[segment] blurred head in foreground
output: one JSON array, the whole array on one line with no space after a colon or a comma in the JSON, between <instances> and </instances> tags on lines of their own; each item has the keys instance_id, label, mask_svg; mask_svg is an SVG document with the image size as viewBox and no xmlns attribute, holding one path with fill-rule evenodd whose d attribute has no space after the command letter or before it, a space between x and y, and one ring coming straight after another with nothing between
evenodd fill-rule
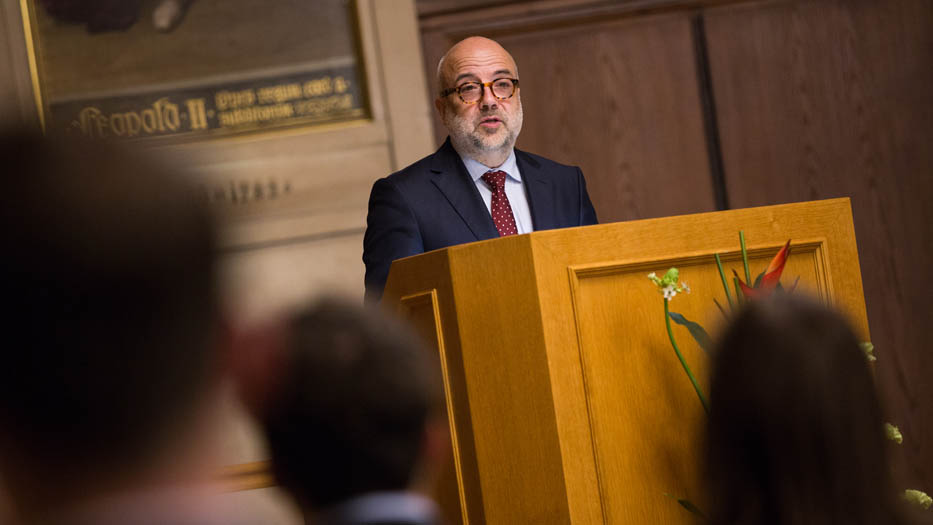
<instances>
[{"instance_id":1,"label":"blurred head in foreground","mask_svg":"<svg viewBox=\"0 0 933 525\"><path fill-rule=\"evenodd\" d=\"M727 330L714 355L710 389L711 407L707 437L707 467L712 522L718 524L815 524L832 523L861 524L895 523L894 499L885 456L886 443L881 412L867 360L848 324L839 314L815 302L794 295L784 294L749 305Z\"/></svg>"},{"instance_id":2,"label":"blurred head in foreground","mask_svg":"<svg viewBox=\"0 0 933 525\"><path fill-rule=\"evenodd\" d=\"M217 313L214 278L215 246L213 223L194 192L158 163L108 144L46 139L23 131L0 131L0 164L5 174L0 200L0 244L5 247L1 273L3 297L9 302L3 317L4 361L0 369L0 468L14 504L24 516L77 504L105 493L153 482L162 465L184 463L183 443L197 429L218 375L214 341Z\"/></svg>"},{"instance_id":3,"label":"blurred head in foreground","mask_svg":"<svg viewBox=\"0 0 933 525\"><path fill-rule=\"evenodd\" d=\"M276 480L294 496L301 508L318 523L396 522L433 523L437 516L432 502L408 492L425 466L430 470L447 428L436 419L442 405L437 371L428 351L405 327L359 305L326 298L291 318L275 388L260 416L268 439Z\"/></svg>"}]
</instances>

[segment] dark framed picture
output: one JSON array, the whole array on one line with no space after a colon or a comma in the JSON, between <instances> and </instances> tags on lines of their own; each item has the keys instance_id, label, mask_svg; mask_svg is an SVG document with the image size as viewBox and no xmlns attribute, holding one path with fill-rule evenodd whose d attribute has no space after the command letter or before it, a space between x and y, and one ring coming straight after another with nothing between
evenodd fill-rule
<instances>
[{"instance_id":1,"label":"dark framed picture","mask_svg":"<svg viewBox=\"0 0 933 525\"><path fill-rule=\"evenodd\" d=\"M353 0L67 0L22 0L38 110L45 129L50 133L69 133L101 138L183 140L370 118L355 5Z\"/></svg>"}]
</instances>

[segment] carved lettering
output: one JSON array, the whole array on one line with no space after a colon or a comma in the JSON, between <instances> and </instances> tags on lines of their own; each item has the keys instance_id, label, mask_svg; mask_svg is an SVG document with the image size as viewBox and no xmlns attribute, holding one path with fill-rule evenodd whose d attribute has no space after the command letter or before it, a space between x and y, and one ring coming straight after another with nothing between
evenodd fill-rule
<instances>
[{"instance_id":1,"label":"carved lettering","mask_svg":"<svg viewBox=\"0 0 933 525\"><path fill-rule=\"evenodd\" d=\"M257 95L259 104L277 103L281 103L296 99L301 98L302 94L302 90L300 85L296 83L264 87L259 89Z\"/></svg>"},{"instance_id":2,"label":"carved lettering","mask_svg":"<svg viewBox=\"0 0 933 525\"><path fill-rule=\"evenodd\" d=\"M237 109L219 113L218 116L221 126L235 126L288 118L292 117L295 112L292 104L277 104L270 106L262 106Z\"/></svg>"},{"instance_id":3,"label":"carved lettering","mask_svg":"<svg viewBox=\"0 0 933 525\"><path fill-rule=\"evenodd\" d=\"M105 132L109 127L109 120L97 107L86 107L79 112L78 119L72 122L72 126L80 130L83 135L100 138L105 136Z\"/></svg>"},{"instance_id":4,"label":"carved lettering","mask_svg":"<svg viewBox=\"0 0 933 525\"><path fill-rule=\"evenodd\" d=\"M208 125L205 107L205 98L187 99L186 102L191 130L202 130L207 129Z\"/></svg>"},{"instance_id":5,"label":"carved lettering","mask_svg":"<svg viewBox=\"0 0 933 525\"><path fill-rule=\"evenodd\" d=\"M121 137L126 134L126 121L125 114L118 114L120 113L111 115L110 120L110 125L111 129L116 136Z\"/></svg>"},{"instance_id":6,"label":"carved lettering","mask_svg":"<svg viewBox=\"0 0 933 525\"><path fill-rule=\"evenodd\" d=\"M350 87L350 82L343 77L339 76L334 79L334 90L339 94L345 93Z\"/></svg>"},{"instance_id":7,"label":"carved lettering","mask_svg":"<svg viewBox=\"0 0 933 525\"><path fill-rule=\"evenodd\" d=\"M353 84L355 76L340 68L341 75L325 75L309 73L305 76L287 75L279 79L244 79L223 90L220 86L185 87L153 97L147 94L133 94L98 100L51 102L50 111L56 126L61 126L60 115L67 115L67 122L72 132L95 138L137 138L191 132L204 132L234 127L255 127L284 124L298 116L304 122L345 117L347 112L363 114ZM282 182L276 187L270 184L227 190L228 199L245 199L247 194L261 201L282 193Z\"/></svg>"},{"instance_id":8,"label":"carved lettering","mask_svg":"<svg viewBox=\"0 0 933 525\"><path fill-rule=\"evenodd\" d=\"M215 94L215 104L218 110L224 110L254 105L256 101L256 95L252 89L244 89L246 90L232 91L222 90Z\"/></svg>"},{"instance_id":9,"label":"carved lettering","mask_svg":"<svg viewBox=\"0 0 933 525\"><path fill-rule=\"evenodd\" d=\"M305 116L319 116L326 115L333 112L348 110L353 107L353 99L352 94L347 93L342 95L335 95L328 97L312 99L295 103L295 110L297 114Z\"/></svg>"},{"instance_id":10,"label":"carved lettering","mask_svg":"<svg viewBox=\"0 0 933 525\"><path fill-rule=\"evenodd\" d=\"M160 118L160 131L165 131L167 129L174 132L178 130L180 126L180 122L178 105L173 103L169 102L168 98L163 97L155 102L153 106Z\"/></svg>"},{"instance_id":11,"label":"carved lettering","mask_svg":"<svg viewBox=\"0 0 933 525\"><path fill-rule=\"evenodd\" d=\"M291 184L288 180L283 181L275 179L257 180L230 180L211 187L202 187L203 194L210 204L224 203L238 206L265 201L272 201L291 192Z\"/></svg>"},{"instance_id":12,"label":"carved lettering","mask_svg":"<svg viewBox=\"0 0 933 525\"><path fill-rule=\"evenodd\" d=\"M150 109L144 109L139 114L143 131L149 134L154 134L157 130L157 124L154 112Z\"/></svg>"},{"instance_id":13,"label":"carved lettering","mask_svg":"<svg viewBox=\"0 0 933 525\"><path fill-rule=\"evenodd\" d=\"M126 126L127 136L130 137L137 136L142 128L142 124L141 119L138 113L133 112L125 114L126 122Z\"/></svg>"},{"instance_id":14,"label":"carved lettering","mask_svg":"<svg viewBox=\"0 0 933 525\"><path fill-rule=\"evenodd\" d=\"M310 80L304 83L303 88L303 93L306 98L328 95L333 92L333 82L330 76L326 76L318 79Z\"/></svg>"}]
</instances>

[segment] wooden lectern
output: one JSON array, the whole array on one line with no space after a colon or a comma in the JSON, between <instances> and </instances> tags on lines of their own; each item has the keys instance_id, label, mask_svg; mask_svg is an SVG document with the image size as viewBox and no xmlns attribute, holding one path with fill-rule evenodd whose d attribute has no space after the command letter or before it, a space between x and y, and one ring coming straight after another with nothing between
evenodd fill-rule
<instances>
[{"instance_id":1,"label":"wooden lectern","mask_svg":"<svg viewBox=\"0 0 933 525\"><path fill-rule=\"evenodd\" d=\"M439 353L453 446L450 473L437 495L452 522L501 524L696 523L696 518L675 502L678 497L702 504L699 464L703 410L667 339L662 296L645 275L677 266L693 293L675 296L669 307L714 331L724 318L712 301L726 302L713 254L718 252L728 273L733 267L742 275L738 231L745 231L753 279L788 239L793 241L782 281L789 285L799 276L798 293L810 293L842 309L865 340L870 340L849 199L830 200L546 231L456 246L395 261L382 303L409 318ZM683 328L674 327L681 349L705 389L706 356Z\"/></svg>"}]
</instances>

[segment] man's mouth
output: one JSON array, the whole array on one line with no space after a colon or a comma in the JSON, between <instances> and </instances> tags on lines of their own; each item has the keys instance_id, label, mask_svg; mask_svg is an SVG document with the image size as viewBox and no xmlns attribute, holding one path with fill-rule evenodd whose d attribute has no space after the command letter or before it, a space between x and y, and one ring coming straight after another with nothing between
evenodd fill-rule
<instances>
[{"instance_id":1,"label":"man's mouth","mask_svg":"<svg viewBox=\"0 0 933 525\"><path fill-rule=\"evenodd\" d=\"M485 128L496 128L502 125L502 121L497 117L486 117L481 119L479 125Z\"/></svg>"}]
</instances>

